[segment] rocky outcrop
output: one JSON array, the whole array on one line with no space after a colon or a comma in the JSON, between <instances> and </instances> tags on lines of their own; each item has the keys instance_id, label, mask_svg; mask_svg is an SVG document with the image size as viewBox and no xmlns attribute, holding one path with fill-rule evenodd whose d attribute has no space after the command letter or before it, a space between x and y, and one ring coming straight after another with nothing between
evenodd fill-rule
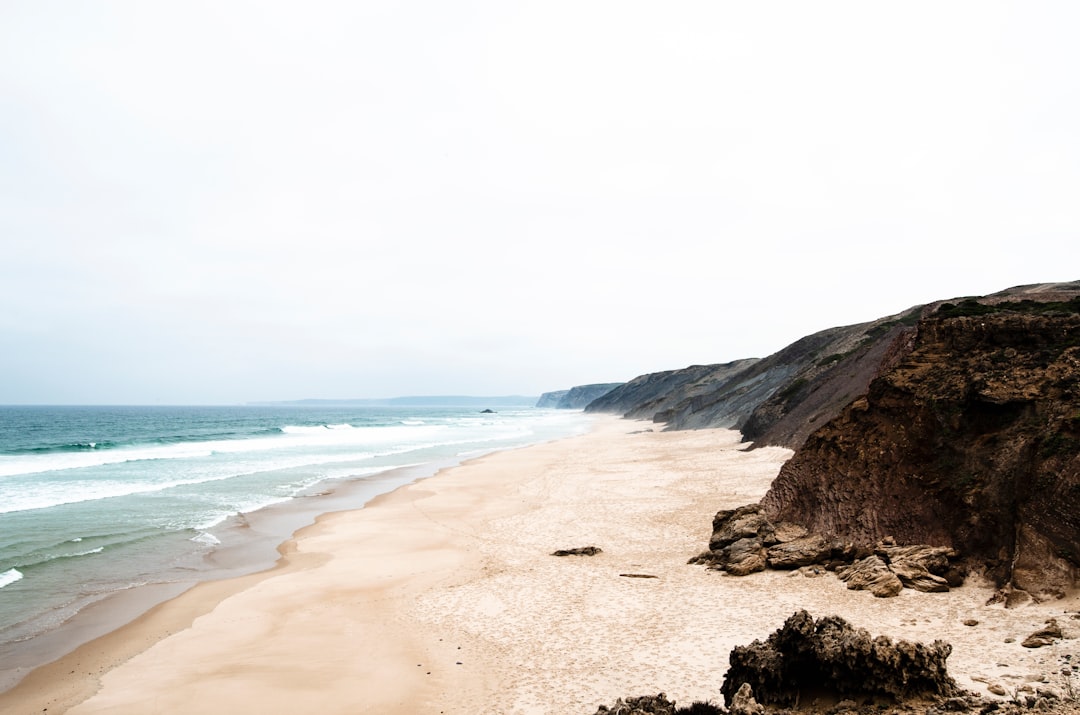
<instances>
[{"instance_id":1,"label":"rocky outcrop","mask_svg":"<svg viewBox=\"0 0 1080 715\"><path fill-rule=\"evenodd\" d=\"M624 383L604 383L576 386L570 389L543 393L536 404L538 408L573 409L583 409L595 400L602 397Z\"/></svg>"},{"instance_id":2,"label":"rocky outcrop","mask_svg":"<svg viewBox=\"0 0 1080 715\"><path fill-rule=\"evenodd\" d=\"M721 688L726 704L731 706L740 690L748 683L758 703L780 706L796 706L804 694L831 694L839 698L874 699L895 702L911 700L940 700L958 695L961 691L947 672L946 663L952 647L947 643L935 640L931 645L892 640L882 635L873 639L866 630L853 627L839 617L831 616L815 620L805 611L798 611L764 642L757 640L749 645L736 647L729 655L730 665Z\"/></svg>"},{"instance_id":3,"label":"rocky outcrop","mask_svg":"<svg viewBox=\"0 0 1080 715\"><path fill-rule=\"evenodd\" d=\"M868 545L892 535L898 544L930 544L959 552L971 567L984 569L999 584L1040 597L1059 596L1078 585L1080 572L1080 432L1080 301L1018 302L1001 298L940 304L894 347L892 358L862 395L811 436L782 469L763 501L764 513L772 522L795 522L815 533L858 545ZM928 588L941 587L946 574L928 580L926 564L890 569L899 577Z\"/></svg>"},{"instance_id":4,"label":"rocky outcrop","mask_svg":"<svg viewBox=\"0 0 1080 715\"><path fill-rule=\"evenodd\" d=\"M744 576L767 569L790 570L813 568L805 575L818 575L823 571L833 570L852 590L866 590L878 597L897 596L904 587L925 592L944 592L963 583L963 574L954 562L958 554L950 548L924 545L898 546L891 537L876 544L872 550L817 533L811 533L803 526L788 522L772 523L761 504L751 504L731 510L720 511L715 516L708 550L691 559L690 563L703 564L734 576Z\"/></svg>"},{"instance_id":5,"label":"rocky outcrop","mask_svg":"<svg viewBox=\"0 0 1080 715\"><path fill-rule=\"evenodd\" d=\"M610 707L602 705L597 710L595 715L725 715L721 709L711 704L703 702L697 702L688 707L676 708L675 701L669 700L663 692L655 696L632 697L618 700ZM729 715L737 715L733 709Z\"/></svg>"}]
</instances>

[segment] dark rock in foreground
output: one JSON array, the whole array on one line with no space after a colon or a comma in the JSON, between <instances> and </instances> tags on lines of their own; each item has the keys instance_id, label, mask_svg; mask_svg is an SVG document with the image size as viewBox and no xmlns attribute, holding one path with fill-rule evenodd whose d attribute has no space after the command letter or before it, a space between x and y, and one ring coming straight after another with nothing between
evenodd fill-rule
<instances>
[{"instance_id":1,"label":"dark rock in foreground","mask_svg":"<svg viewBox=\"0 0 1080 715\"><path fill-rule=\"evenodd\" d=\"M668 700L664 692L654 696L633 697L619 700L611 707L600 705L595 715L723 715L722 710L716 706L707 703L697 702L688 707L676 708L675 701Z\"/></svg>"},{"instance_id":2,"label":"dark rock in foreground","mask_svg":"<svg viewBox=\"0 0 1080 715\"><path fill-rule=\"evenodd\" d=\"M807 611L798 611L764 642L756 641L747 646L736 647L729 656L730 666L721 689L727 704L731 705L735 695L744 684L749 684L758 702L768 705L795 706L804 695L825 693L842 698L883 699L890 701L921 700L938 700L959 695L961 690L947 673L945 662L952 650L948 643L936 641L930 645L892 640L884 636L872 638L866 630L853 627L839 617L829 616L815 621Z\"/></svg>"}]
</instances>

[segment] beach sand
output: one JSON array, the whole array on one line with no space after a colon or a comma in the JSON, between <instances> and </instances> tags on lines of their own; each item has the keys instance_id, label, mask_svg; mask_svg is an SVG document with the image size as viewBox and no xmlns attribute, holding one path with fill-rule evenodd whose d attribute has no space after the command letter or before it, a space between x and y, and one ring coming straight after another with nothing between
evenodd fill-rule
<instances>
[{"instance_id":1,"label":"beach sand","mask_svg":"<svg viewBox=\"0 0 1080 715\"><path fill-rule=\"evenodd\" d=\"M731 647L768 636L799 608L818 616L837 614L877 635L953 644L948 669L963 687L985 695L989 682L1013 689L1044 678L1060 689L1062 658L1078 651L1076 639L1035 650L1020 647L1020 640L1056 616L1070 637L1078 636L1077 598L1014 609L984 605L992 590L975 581L944 595L905 592L890 600L850 591L837 579L769 571L738 579L685 563L707 547L714 512L759 500L791 451L773 447L746 452L735 431L658 432L651 424L601 417L587 435L481 457L380 497L363 509L325 515L282 547L283 558L272 571L203 584L29 676L0 699L4 713L261 713L266 714L403 713L590 713L619 697L663 692L683 705L698 700L722 701L719 692ZM551 551L594 545L604 550L596 556L553 557Z\"/></svg>"}]
</instances>

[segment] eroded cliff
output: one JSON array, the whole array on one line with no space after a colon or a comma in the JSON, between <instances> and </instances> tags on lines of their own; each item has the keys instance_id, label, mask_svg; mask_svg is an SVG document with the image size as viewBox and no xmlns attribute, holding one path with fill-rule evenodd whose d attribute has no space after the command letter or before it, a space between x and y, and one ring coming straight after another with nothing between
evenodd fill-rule
<instances>
[{"instance_id":1,"label":"eroded cliff","mask_svg":"<svg viewBox=\"0 0 1080 715\"><path fill-rule=\"evenodd\" d=\"M896 331L883 351L878 370L865 395L856 399L811 435L781 471L762 503L770 519L799 523L813 532L868 545L890 535L899 542L948 546L1003 586L1041 596L1061 594L1076 586L1080 577L1080 300L1073 295L1066 300L1035 302L1002 297L935 305L914 329Z\"/></svg>"}]
</instances>

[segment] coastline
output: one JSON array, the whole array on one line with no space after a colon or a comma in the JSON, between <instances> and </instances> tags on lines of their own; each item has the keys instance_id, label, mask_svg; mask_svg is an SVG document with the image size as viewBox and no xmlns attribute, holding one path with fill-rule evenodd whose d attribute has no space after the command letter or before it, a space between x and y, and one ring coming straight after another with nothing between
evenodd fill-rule
<instances>
[{"instance_id":1,"label":"coastline","mask_svg":"<svg viewBox=\"0 0 1080 715\"><path fill-rule=\"evenodd\" d=\"M323 514L360 509L380 495L406 484L432 476L441 470L461 463L462 459L446 459L423 464L405 466L357 479L338 479L316 491L231 518L212 530L226 539L225 543L205 554L201 568L187 579L147 583L110 593L80 609L76 614L59 626L29 639L0 645L0 705L5 694L16 687L25 676L100 638L107 638L120 629L145 616L150 611L201 584L260 574L275 568L282 557L281 548L301 530L315 523Z\"/></svg>"},{"instance_id":2,"label":"coastline","mask_svg":"<svg viewBox=\"0 0 1080 715\"><path fill-rule=\"evenodd\" d=\"M590 712L625 695L666 692L681 703L718 698L730 648L768 635L799 607L817 616L836 614L876 634L925 641L940 638L954 644L949 670L962 686L985 694L985 680L1022 683L1047 674L1068 645L1029 651L1005 639L1021 637L1077 603L1073 600L1011 610L984 607L989 589L974 582L948 594L908 593L889 600L849 591L833 576L811 579L773 571L737 579L685 564L707 544L713 512L759 499L790 452L775 447L744 452L737 433L725 430L658 433L645 423L599 417L590 433L478 457L375 498L364 509L324 514L279 548L281 557L272 569L232 579L202 583L53 663L37 669L0 698L4 712L141 713L311 712L458 713L495 710L509 713ZM551 558L551 551L590 545L604 549L596 557ZM657 578L624 578L629 572Z\"/></svg>"}]
</instances>

